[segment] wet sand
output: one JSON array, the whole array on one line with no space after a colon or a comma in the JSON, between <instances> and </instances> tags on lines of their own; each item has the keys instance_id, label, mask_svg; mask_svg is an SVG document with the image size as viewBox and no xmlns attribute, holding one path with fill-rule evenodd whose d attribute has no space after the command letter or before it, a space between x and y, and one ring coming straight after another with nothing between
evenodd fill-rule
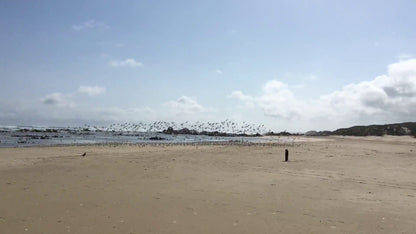
<instances>
[{"instance_id":1,"label":"wet sand","mask_svg":"<svg viewBox=\"0 0 416 234\"><path fill-rule=\"evenodd\" d=\"M313 138L285 146L212 145L204 146L153 146L123 145L16 148L0 148L0 233L416 233L416 139L409 137L327 137L314 142ZM283 162L286 147L290 153L290 162ZM86 158L80 155L86 151Z\"/></svg>"}]
</instances>

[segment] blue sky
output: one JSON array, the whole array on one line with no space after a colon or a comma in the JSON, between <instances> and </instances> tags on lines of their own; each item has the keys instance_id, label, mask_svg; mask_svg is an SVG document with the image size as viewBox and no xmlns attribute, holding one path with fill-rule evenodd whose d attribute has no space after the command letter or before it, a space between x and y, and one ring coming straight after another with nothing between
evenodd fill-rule
<instances>
[{"instance_id":1,"label":"blue sky","mask_svg":"<svg viewBox=\"0 0 416 234\"><path fill-rule=\"evenodd\" d=\"M298 131L330 129L359 124L385 123L416 120L416 62L413 58L416 53L416 1L335 1L311 0L307 1L0 1L0 125L34 124L39 125L74 125L165 120L181 122L187 121L220 121L225 119L263 124L276 131L283 130Z\"/></svg>"}]
</instances>

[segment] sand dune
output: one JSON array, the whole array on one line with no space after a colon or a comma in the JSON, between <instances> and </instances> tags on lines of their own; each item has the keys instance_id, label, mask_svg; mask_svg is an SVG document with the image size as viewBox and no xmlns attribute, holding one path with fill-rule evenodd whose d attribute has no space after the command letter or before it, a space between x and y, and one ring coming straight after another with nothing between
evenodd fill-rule
<instances>
[{"instance_id":1,"label":"sand dune","mask_svg":"<svg viewBox=\"0 0 416 234\"><path fill-rule=\"evenodd\" d=\"M416 139L408 137L371 137L367 138L349 137L329 137L318 140L301 141L291 146L245 146L241 145L187 146L148 146L126 145L13 148L0 148L0 233L253 233L416 233ZM285 147L290 151L290 162L283 162ZM85 151L87 157L80 157Z\"/></svg>"}]
</instances>

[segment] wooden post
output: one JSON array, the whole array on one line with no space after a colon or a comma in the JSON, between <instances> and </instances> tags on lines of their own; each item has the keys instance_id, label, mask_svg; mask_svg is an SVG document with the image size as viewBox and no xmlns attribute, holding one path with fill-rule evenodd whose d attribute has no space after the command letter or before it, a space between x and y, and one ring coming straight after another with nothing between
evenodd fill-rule
<instances>
[{"instance_id":1,"label":"wooden post","mask_svg":"<svg viewBox=\"0 0 416 234\"><path fill-rule=\"evenodd\" d=\"M285 150L285 161L286 163L289 159L289 152L286 148Z\"/></svg>"}]
</instances>

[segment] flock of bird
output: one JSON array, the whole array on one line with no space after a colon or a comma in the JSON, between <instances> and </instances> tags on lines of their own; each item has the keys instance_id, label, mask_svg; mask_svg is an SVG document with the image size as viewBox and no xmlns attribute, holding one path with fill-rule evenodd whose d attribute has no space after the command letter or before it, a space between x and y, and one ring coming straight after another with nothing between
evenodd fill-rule
<instances>
[{"instance_id":1,"label":"flock of bird","mask_svg":"<svg viewBox=\"0 0 416 234\"><path fill-rule=\"evenodd\" d=\"M105 126L84 125L84 129L87 129L91 131L104 131L127 132L160 132L169 128L170 127L174 129L174 130L178 130L186 128L190 130L195 130L199 132L205 131L210 132L216 132L235 134L263 134L272 130L266 130L265 125L257 125L244 122L240 124L228 119L220 122L202 122L198 121L193 123L193 122L188 121L180 123L164 121L158 121L150 123L139 122L135 123L116 123Z\"/></svg>"}]
</instances>

